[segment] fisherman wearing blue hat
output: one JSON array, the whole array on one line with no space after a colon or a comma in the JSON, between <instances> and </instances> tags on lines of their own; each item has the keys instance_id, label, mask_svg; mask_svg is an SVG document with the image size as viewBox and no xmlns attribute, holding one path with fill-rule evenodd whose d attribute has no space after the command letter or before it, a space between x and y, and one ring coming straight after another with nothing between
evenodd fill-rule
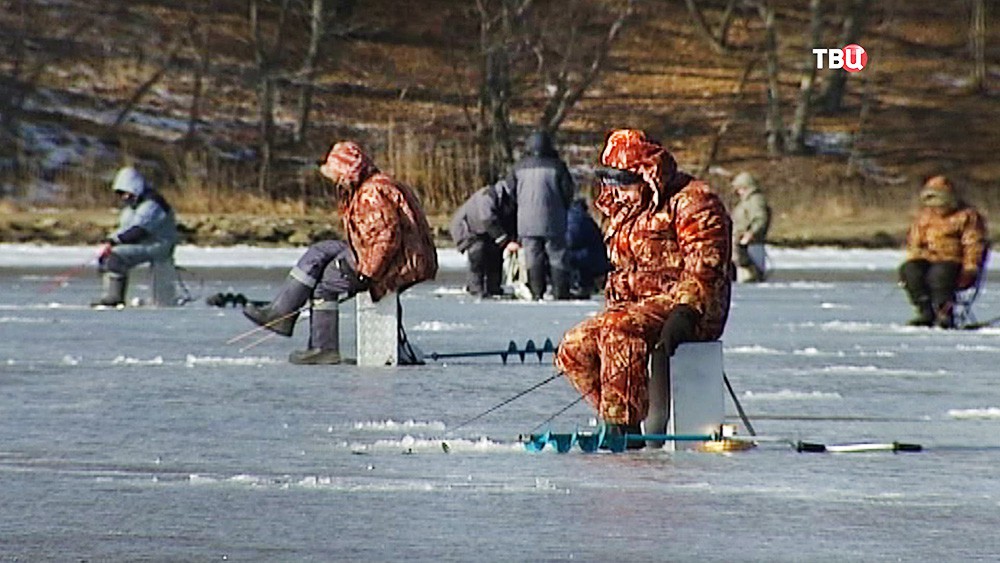
<instances>
[{"instance_id":1,"label":"fisherman wearing blue hat","mask_svg":"<svg viewBox=\"0 0 1000 563\"><path fill-rule=\"evenodd\" d=\"M120 199L122 207L118 228L105 240L99 254L99 271L102 275L103 294L92 306L119 306L124 304L129 270L142 264L167 260L171 261L178 237L174 211L161 194L154 190L135 168L130 166L119 169L113 181L112 190ZM158 302L157 305L171 305L175 303Z\"/></svg>"}]
</instances>

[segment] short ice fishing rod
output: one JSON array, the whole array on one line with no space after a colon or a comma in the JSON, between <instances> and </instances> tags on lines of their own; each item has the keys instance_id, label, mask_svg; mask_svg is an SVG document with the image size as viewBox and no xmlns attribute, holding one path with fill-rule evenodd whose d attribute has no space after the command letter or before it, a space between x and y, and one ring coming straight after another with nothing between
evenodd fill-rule
<instances>
[{"instance_id":1,"label":"short ice fishing rod","mask_svg":"<svg viewBox=\"0 0 1000 563\"><path fill-rule=\"evenodd\" d=\"M551 340L547 338L541 347L537 347L533 340L528 340L523 349L519 349L516 343L511 339L506 350L495 350L449 353L442 353L434 352L426 355L433 360L450 358L499 356L506 365L508 357L515 355L519 357L523 364L526 356L534 354L538 357L540 363L545 353L555 353L555 348Z\"/></svg>"}]
</instances>

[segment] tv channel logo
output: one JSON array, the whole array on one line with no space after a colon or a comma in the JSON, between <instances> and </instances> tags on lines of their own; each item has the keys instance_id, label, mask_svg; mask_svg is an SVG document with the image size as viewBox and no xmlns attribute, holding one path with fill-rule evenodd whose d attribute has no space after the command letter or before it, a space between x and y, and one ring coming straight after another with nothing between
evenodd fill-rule
<instances>
[{"instance_id":1,"label":"tv channel logo","mask_svg":"<svg viewBox=\"0 0 1000 563\"><path fill-rule=\"evenodd\" d=\"M817 69L824 69L824 57L826 60L826 67L833 69L842 69L852 73L860 71L867 65L868 59L868 55L864 48L856 44L851 44L839 49L813 48L812 53L816 56L817 64Z\"/></svg>"}]
</instances>

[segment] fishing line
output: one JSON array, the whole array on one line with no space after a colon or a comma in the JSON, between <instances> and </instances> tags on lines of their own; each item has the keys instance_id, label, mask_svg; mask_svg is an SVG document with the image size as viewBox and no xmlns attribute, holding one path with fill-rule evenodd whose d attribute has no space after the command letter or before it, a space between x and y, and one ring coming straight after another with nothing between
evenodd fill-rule
<instances>
[{"instance_id":1,"label":"fishing line","mask_svg":"<svg viewBox=\"0 0 1000 563\"><path fill-rule=\"evenodd\" d=\"M751 436L756 436L756 433L738 399L725 372L723 372L723 380L734 403L738 413L747 430Z\"/></svg>"},{"instance_id":2,"label":"fishing line","mask_svg":"<svg viewBox=\"0 0 1000 563\"><path fill-rule=\"evenodd\" d=\"M585 397L581 394L580 396L539 424L530 431L533 433L545 425L550 422L558 416L571 408L581 401Z\"/></svg>"},{"instance_id":3,"label":"fishing line","mask_svg":"<svg viewBox=\"0 0 1000 563\"><path fill-rule=\"evenodd\" d=\"M560 377L562 373L556 373L507 399L454 427L449 433L453 433L459 429L477 420L536 389ZM447 445L446 441L442 441L442 448L446 453L450 451L450 447Z\"/></svg>"},{"instance_id":4,"label":"fishing line","mask_svg":"<svg viewBox=\"0 0 1000 563\"><path fill-rule=\"evenodd\" d=\"M291 312L274 319L264 324L257 326L252 329L233 337L226 341L226 344L232 344L250 336L262 330L268 329L274 325L291 317L298 314L299 314L310 306L307 304Z\"/></svg>"}]
</instances>

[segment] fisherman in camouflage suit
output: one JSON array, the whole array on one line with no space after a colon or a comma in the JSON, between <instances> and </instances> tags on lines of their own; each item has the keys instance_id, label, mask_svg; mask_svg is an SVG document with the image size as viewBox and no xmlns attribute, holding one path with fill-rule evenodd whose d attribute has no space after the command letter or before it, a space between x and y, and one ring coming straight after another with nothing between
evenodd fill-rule
<instances>
[{"instance_id":1,"label":"fisherman in camouflage suit","mask_svg":"<svg viewBox=\"0 0 1000 563\"><path fill-rule=\"evenodd\" d=\"M341 361L339 350L339 301L341 293L350 296L366 290L375 302L391 292L401 292L414 284L434 278L438 267L436 252L427 219L414 193L406 186L393 180L377 168L369 156L354 141L337 142L320 163L320 173L337 186L339 210L347 240L322 241L311 246L290 272L275 299L265 307L247 306L243 313L252 321L284 336L291 336L299 312L311 297L310 340L308 350L292 352L290 362L300 364L335 364Z\"/></svg>"},{"instance_id":2,"label":"fisherman in camouflage suit","mask_svg":"<svg viewBox=\"0 0 1000 563\"><path fill-rule=\"evenodd\" d=\"M952 183L943 176L935 176L927 180L919 194L920 208L908 234L906 260L900 268L900 279L916 311L916 316L908 323L917 326L937 326L944 328L953 328L952 312L955 291L972 287L978 279L988 247L985 221L978 211L959 198Z\"/></svg>"},{"instance_id":3,"label":"fisherman in camouflage suit","mask_svg":"<svg viewBox=\"0 0 1000 563\"><path fill-rule=\"evenodd\" d=\"M720 198L706 184L678 170L674 158L659 143L648 138L641 130L616 130L609 135L597 174L603 183L595 207L605 216L604 237L613 270L609 273L605 289L606 305L604 311L574 327L564 335L556 356L555 365L591 403L611 432L640 433L639 425L648 412L647 363L650 352L661 343L671 355L682 341L709 341L721 337L730 306L731 221Z\"/></svg>"}]
</instances>

